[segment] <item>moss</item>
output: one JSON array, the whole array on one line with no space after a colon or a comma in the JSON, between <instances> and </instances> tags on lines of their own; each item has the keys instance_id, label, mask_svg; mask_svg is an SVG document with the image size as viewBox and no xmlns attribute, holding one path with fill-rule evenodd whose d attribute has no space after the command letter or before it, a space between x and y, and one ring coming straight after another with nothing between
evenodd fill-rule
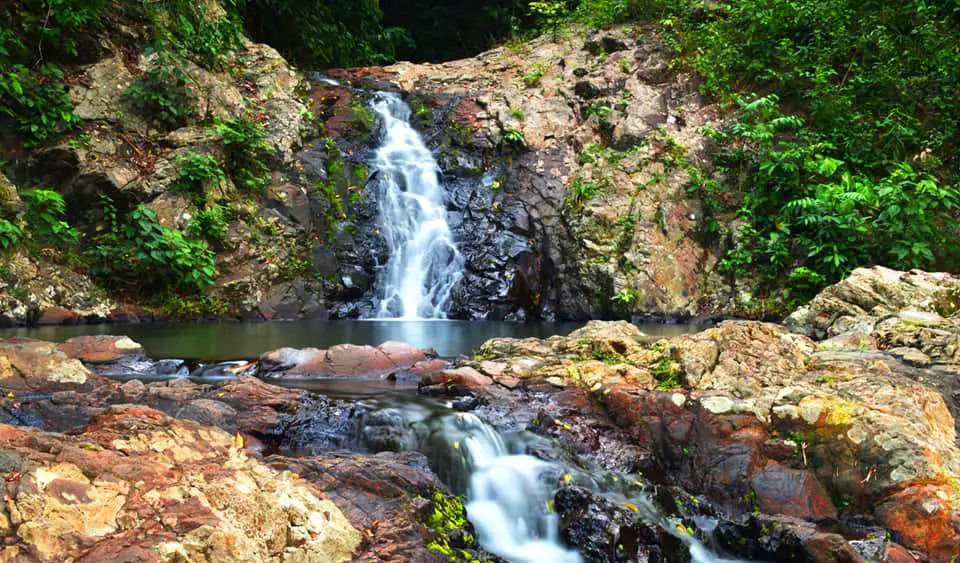
<instances>
[{"instance_id":1,"label":"moss","mask_svg":"<svg viewBox=\"0 0 960 563\"><path fill-rule=\"evenodd\" d=\"M950 317L960 313L960 286L949 289L938 296L934 303L934 308L937 313L944 317Z\"/></svg>"},{"instance_id":2,"label":"moss","mask_svg":"<svg viewBox=\"0 0 960 563\"><path fill-rule=\"evenodd\" d=\"M651 373L658 382L657 389L663 391L671 391L681 387L681 372L677 363L668 358L661 358L654 366Z\"/></svg>"},{"instance_id":3,"label":"moss","mask_svg":"<svg viewBox=\"0 0 960 563\"><path fill-rule=\"evenodd\" d=\"M360 102L353 102L351 105L351 123L357 130L365 133L373 130L375 119L372 113Z\"/></svg>"},{"instance_id":4,"label":"moss","mask_svg":"<svg viewBox=\"0 0 960 563\"><path fill-rule=\"evenodd\" d=\"M427 545L428 549L446 557L450 561L473 561L477 559L473 550L476 545L476 540L471 532L472 528L466 517L466 512L463 501L460 497L445 494L437 489L432 496L430 505L422 522L433 531L435 537Z\"/></svg>"}]
</instances>

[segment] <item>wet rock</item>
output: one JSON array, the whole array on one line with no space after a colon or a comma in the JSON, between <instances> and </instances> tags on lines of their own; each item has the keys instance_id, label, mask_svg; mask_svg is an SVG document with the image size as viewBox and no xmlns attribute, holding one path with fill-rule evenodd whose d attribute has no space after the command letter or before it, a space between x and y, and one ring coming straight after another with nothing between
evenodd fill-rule
<instances>
[{"instance_id":1,"label":"wet rock","mask_svg":"<svg viewBox=\"0 0 960 563\"><path fill-rule=\"evenodd\" d=\"M554 499L554 506L560 519L560 533L563 541L578 551L589 561L607 562L666 561L684 561L689 556L686 548L680 540L644 520L639 513L630 510L626 504L618 505L581 487L567 486L558 490Z\"/></svg>"},{"instance_id":2,"label":"wet rock","mask_svg":"<svg viewBox=\"0 0 960 563\"><path fill-rule=\"evenodd\" d=\"M340 508L353 526L363 533L363 542L352 560L360 562L379 562L404 563L410 561L433 561L438 559L437 554L426 547L431 541L431 534L420 522L422 513L430 510L430 501L438 491L449 494L428 466L426 458L421 454L413 452L399 453L384 453L368 456L346 453L329 454L322 457L298 458L271 456L264 461L274 469L292 471L315 485Z\"/></svg>"},{"instance_id":3,"label":"wet rock","mask_svg":"<svg viewBox=\"0 0 960 563\"><path fill-rule=\"evenodd\" d=\"M316 455L320 453L333 451L356 450L360 442L363 419L366 409L357 403L333 400L320 396L303 397L295 412L280 418L278 425L282 430L279 445L280 452L289 455Z\"/></svg>"},{"instance_id":4,"label":"wet rock","mask_svg":"<svg viewBox=\"0 0 960 563\"><path fill-rule=\"evenodd\" d=\"M340 511L316 486L287 472L279 472L249 458L237 449L233 436L219 430L171 418L149 408L127 406L114 408L93 419L79 435L68 436L0 425L0 452L9 465L5 491L9 516L5 520L6 532L13 541L4 552L5 558L44 561L62 561L85 557L94 560L136 559L250 561L349 561L362 538Z\"/></svg>"},{"instance_id":5,"label":"wet rock","mask_svg":"<svg viewBox=\"0 0 960 563\"><path fill-rule=\"evenodd\" d=\"M124 359L142 359L144 355L143 347L128 337L122 336L82 336L69 339L57 348L69 357L77 359L88 364L108 364Z\"/></svg>"},{"instance_id":6,"label":"wet rock","mask_svg":"<svg viewBox=\"0 0 960 563\"><path fill-rule=\"evenodd\" d=\"M230 361L200 366L190 372L189 377L193 382L203 384L216 383L220 383L237 379L239 377L253 375L257 367L255 362L241 361Z\"/></svg>"},{"instance_id":7,"label":"wet rock","mask_svg":"<svg viewBox=\"0 0 960 563\"><path fill-rule=\"evenodd\" d=\"M354 377L376 377L381 378L392 376L411 369L419 362L426 360L428 353L402 343L394 342L387 342L378 347L346 344L334 346L327 350L312 348L299 349L285 348L265 353L260 359L258 373L261 377L270 378Z\"/></svg>"},{"instance_id":8,"label":"wet rock","mask_svg":"<svg viewBox=\"0 0 960 563\"><path fill-rule=\"evenodd\" d=\"M761 511L770 514L779 514L799 518L836 518L836 510L826 491L819 481L808 472L790 469L775 462L768 462L767 466L753 477L751 484Z\"/></svg>"},{"instance_id":9,"label":"wet rock","mask_svg":"<svg viewBox=\"0 0 960 563\"><path fill-rule=\"evenodd\" d=\"M432 391L438 394L446 394L452 389L461 389L467 392L471 392L492 384L493 380L473 368L466 366L455 369L426 373L420 379L419 386L428 393Z\"/></svg>"}]
</instances>

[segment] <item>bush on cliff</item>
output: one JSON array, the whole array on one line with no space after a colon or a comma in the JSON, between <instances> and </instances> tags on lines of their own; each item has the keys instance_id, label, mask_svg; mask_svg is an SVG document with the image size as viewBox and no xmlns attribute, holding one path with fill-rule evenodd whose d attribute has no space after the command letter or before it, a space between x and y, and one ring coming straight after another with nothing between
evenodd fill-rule
<instances>
[{"instance_id":1,"label":"bush on cliff","mask_svg":"<svg viewBox=\"0 0 960 563\"><path fill-rule=\"evenodd\" d=\"M155 210L139 205L124 217L120 216L110 199L104 196L102 200L107 229L94 240L95 244L90 254L93 265L91 272L113 287L146 295L157 294L172 289L182 294L195 294L212 285L216 274L214 254L203 240L188 237L181 231L163 226L159 223Z\"/></svg>"}]
</instances>

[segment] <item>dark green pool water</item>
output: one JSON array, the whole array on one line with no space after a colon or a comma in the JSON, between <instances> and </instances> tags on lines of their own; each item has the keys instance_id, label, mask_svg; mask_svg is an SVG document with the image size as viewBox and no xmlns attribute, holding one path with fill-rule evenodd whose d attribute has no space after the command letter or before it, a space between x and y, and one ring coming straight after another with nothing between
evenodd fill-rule
<instances>
[{"instance_id":1,"label":"dark green pool water","mask_svg":"<svg viewBox=\"0 0 960 563\"><path fill-rule=\"evenodd\" d=\"M253 359L267 351L282 347L312 347L323 348L343 343L376 345L388 340L404 341L419 347L432 348L446 358L470 352L487 340L496 337L543 337L568 334L584 324L567 322L519 323L484 321L446 321L338 320L334 321L306 321L267 323L254 323L87 325L24 328L0 330L0 338L22 336L54 341L62 341L78 335L103 334L126 335L143 345L149 356L156 358L180 358L208 361L235 359ZM703 325L644 323L637 326L650 335L672 336L701 330Z\"/></svg>"}]
</instances>

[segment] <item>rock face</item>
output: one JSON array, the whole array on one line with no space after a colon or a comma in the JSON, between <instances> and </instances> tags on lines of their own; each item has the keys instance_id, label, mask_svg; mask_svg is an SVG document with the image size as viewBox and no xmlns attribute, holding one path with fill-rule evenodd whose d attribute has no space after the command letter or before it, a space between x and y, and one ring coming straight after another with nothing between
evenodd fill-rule
<instances>
[{"instance_id":1,"label":"rock face","mask_svg":"<svg viewBox=\"0 0 960 563\"><path fill-rule=\"evenodd\" d=\"M369 88L400 90L421 117L415 123L438 150L443 179L450 196L448 220L466 260L466 273L454 294L453 316L488 318L584 318L617 315L699 316L718 313L729 305L721 280L711 273L717 258L711 246L696 242L705 225L700 202L686 195L687 164L707 165L706 141L698 129L715 118L715 108L702 101L692 78L668 72L669 51L650 28L580 33L553 42L546 36L517 48L499 48L469 59L434 65L399 64L374 70L346 71L335 76ZM634 297L615 308L612 297L622 291ZM601 55L600 44L617 44L617 51Z\"/></svg>"},{"instance_id":2,"label":"rock face","mask_svg":"<svg viewBox=\"0 0 960 563\"><path fill-rule=\"evenodd\" d=\"M0 425L0 454L6 474L5 485L6 502L2 520L5 535L12 539L2 552L5 559L49 562L70 560L233 561L349 561L362 538L331 500L326 500L316 487L289 472L278 472L244 455L230 434L190 422L178 421L145 407L116 407L93 419L80 434L68 436Z\"/></svg>"},{"instance_id":3,"label":"rock face","mask_svg":"<svg viewBox=\"0 0 960 563\"><path fill-rule=\"evenodd\" d=\"M960 475L960 454L954 420L941 393L925 383L936 379L933 368L907 367L888 350L848 352L818 349L817 342L772 324L731 320L697 334L656 342L625 323L593 322L566 337L537 340L493 339L466 365L489 377L510 375L521 382L512 392L500 385L471 389L491 410L501 403L534 421L534 427L565 440L581 451L591 451L610 468L631 470L709 498L726 512L754 512L817 521L869 513L875 523L891 531L895 540L926 555L931 561L947 561L960 551L960 498L954 485ZM501 425L515 424L515 418L503 417ZM534 412L522 405L534 402ZM545 392L551 400L536 399Z\"/></svg>"}]
</instances>

